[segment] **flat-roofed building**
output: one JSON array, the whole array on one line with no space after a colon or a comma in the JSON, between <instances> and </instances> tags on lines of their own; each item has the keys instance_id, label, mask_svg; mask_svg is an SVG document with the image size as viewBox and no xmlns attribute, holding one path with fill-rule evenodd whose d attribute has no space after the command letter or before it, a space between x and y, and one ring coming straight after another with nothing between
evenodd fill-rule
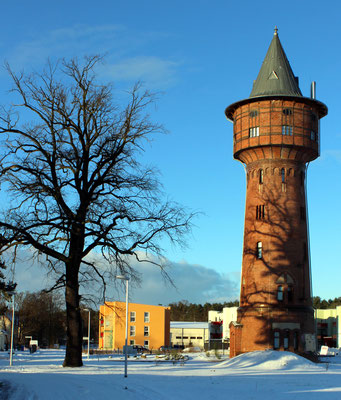
<instances>
[{"instance_id":1,"label":"flat-roofed building","mask_svg":"<svg viewBox=\"0 0 341 400\"><path fill-rule=\"evenodd\" d=\"M210 336L209 323L207 322L198 322L176 321L171 321L170 325L171 341L171 346L174 347L180 346L187 347L199 347L204 350L205 342L209 341Z\"/></svg>"},{"instance_id":2,"label":"flat-roofed building","mask_svg":"<svg viewBox=\"0 0 341 400\"><path fill-rule=\"evenodd\" d=\"M139 345L154 351L162 346L169 346L170 342L170 308L161 306L132 303L128 304L128 345ZM99 323L99 348L105 350L122 349L125 343L126 309L126 302L108 302L100 306Z\"/></svg>"}]
</instances>

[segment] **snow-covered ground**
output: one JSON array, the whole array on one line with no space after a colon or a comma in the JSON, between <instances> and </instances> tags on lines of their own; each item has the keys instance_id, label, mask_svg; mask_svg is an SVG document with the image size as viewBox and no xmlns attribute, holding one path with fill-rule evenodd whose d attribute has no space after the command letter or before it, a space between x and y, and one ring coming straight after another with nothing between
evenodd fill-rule
<instances>
[{"instance_id":1,"label":"snow-covered ground","mask_svg":"<svg viewBox=\"0 0 341 400\"><path fill-rule=\"evenodd\" d=\"M123 377L124 362L122 356L102 357L92 356L88 362L84 356L84 367L72 369L61 367L64 355L63 350L42 350L34 354L19 352L15 354L13 366L9 367L8 355L0 352L0 400L48 400L75 399L88 400L99 399L156 400L225 399L234 400L269 399L273 400L290 399L328 400L341 399L341 356L326 359L329 363L315 364L292 353L269 351L248 353L231 359L217 360L213 354L208 358L204 353L189 354L189 360L185 362L171 362L148 355L146 359L128 359L128 378Z\"/></svg>"}]
</instances>

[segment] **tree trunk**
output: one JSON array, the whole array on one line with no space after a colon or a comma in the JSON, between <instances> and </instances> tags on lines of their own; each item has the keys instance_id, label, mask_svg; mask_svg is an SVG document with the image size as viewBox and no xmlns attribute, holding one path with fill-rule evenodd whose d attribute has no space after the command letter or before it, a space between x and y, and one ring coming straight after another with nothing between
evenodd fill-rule
<instances>
[{"instance_id":1,"label":"tree trunk","mask_svg":"<svg viewBox=\"0 0 341 400\"><path fill-rule=\"evenodd\" d=\"M65 291L66 307L67 333L66 353L63 365L65 367L80 367L83 365L82 360L82 323L79 305L80 296L79 295L79 285L78 278L79 266L72 263L66 263L66 287Z\"/></svg>"}]
</instances>

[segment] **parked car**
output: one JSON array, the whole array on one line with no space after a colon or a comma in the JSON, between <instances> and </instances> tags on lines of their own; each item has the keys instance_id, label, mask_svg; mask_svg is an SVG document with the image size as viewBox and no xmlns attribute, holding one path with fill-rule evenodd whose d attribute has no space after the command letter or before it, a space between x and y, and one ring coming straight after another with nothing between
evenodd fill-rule
<instances>
[{"instance_id":1,"label":"parked car","mask_svg":"<svg viewBox=\"0 0 341 400\"><path fill-rule=\"evenodd\" d=\"M135 350L137 350L137 353L150 353L150 350L140 345L134 345L133 348Z\"/></svg>"},{"instance_id":2,"label":"parked car","mask_svg":"<svg viewBox=\"0 0 341 400\"><path fill-rule=\"evenodd\" d=\"M159 349L160 351L165 352L169 351L173 349L171 346L161 346Z\"/></svg>"}]
</instances>

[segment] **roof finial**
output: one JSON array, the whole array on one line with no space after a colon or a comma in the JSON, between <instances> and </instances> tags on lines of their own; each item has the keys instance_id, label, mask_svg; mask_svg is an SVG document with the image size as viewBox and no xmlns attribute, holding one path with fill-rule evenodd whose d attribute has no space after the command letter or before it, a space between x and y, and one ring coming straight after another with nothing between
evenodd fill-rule
<instances>
[{"instance_id":1,"label":"roof finial","mask_svg":"<svg viewBox=\"0 0 341 400\"><path fill-rule=\"evenodd\" d=\"M275 26L274 33L274 35L277 35L278 34L278 30L277 26Z\"/></svg>"}]
</instances>

